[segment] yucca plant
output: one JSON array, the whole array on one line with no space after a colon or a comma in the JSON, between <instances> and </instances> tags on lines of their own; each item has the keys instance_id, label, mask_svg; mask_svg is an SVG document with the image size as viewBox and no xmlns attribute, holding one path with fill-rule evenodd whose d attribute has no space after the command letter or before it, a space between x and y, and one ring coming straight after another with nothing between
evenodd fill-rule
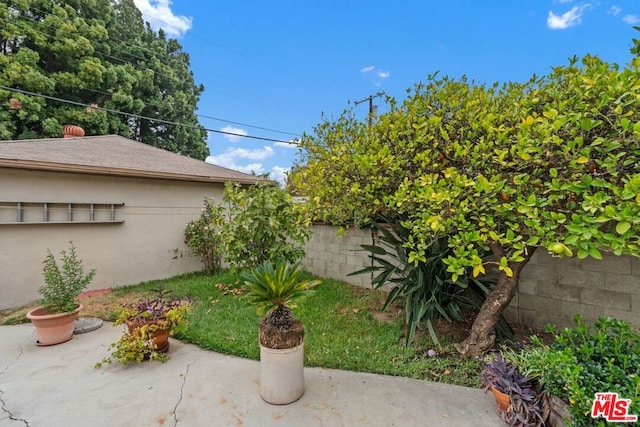
<instances>
[{"instance_id":1,"label":"yucca plant","mask_svg":"<svg viewBox=\"0 0 640 427\"><path fill-rule=\"evenodd\" d=\"M398 298L404 299L406 321L408 331L405 344L409 346L412 342L418 325L426 325L432 340L436 345L440 344L433 325L436 319L441 318L447 321L455 320L464 321L464 310L478 310L487 295L495 285L495 279L490 276L481 278L473 278L471 274L461 275L455 281L447 270L446 260L455 251L448 246L447 237L435 237L430 245L424 252L424 260L411 259L407 243L413 241L414 237L411 230L403 226L401 222L395 222L386 227L379 224L372 224L379 231L378 244L372 245L361 245L362 249L370 253L372 265L350 274L354 275L373 272L374 276L371 283L374 289L379 289L388 284L393 285L383 306L383 310ZM503 337L510 337L512 330L501 315L496 332Z\"/></svg>"},{"instance_id":2,"label":"yucca plant","mask_svg":"<svg viewBox=\"0 0 640 427\"><path fill-rule=\"evenodd\" d=\"M261 342L265 345L263 338L265 330L273 330L281 332L285 332L290 330L294 321L291 309L296 307L298 302L314 292L313 288L320 284L320 280L307 280L303 278L304 271L299 264L292 265L284 261L280 261L274 264L269 260L259 266L243 272L242 277L243 286L246 291L244 298L251 304L256 306L258 314L264 315L261 325Z\"/></svg>"}]
</instances>

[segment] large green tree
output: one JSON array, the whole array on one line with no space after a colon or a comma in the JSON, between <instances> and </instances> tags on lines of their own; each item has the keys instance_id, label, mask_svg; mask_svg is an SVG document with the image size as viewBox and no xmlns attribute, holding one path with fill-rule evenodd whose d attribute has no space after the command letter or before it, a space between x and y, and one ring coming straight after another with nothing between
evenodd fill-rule
<instances>
[{"instance_id":1,"label":"large green tree","mask_svg":"<svg viewBox=\"0 0 640 427\"><path fill-rule=\"evenodd\" d=\"M340 223L364 223L380 214L401 220L412 235L408 242L410 263L424 259L428 248L438 236L447 236L453 254L445 261L454 277L469 272L474 275L484 274L491 265L499 274L498 283L483 304L467 338L457 346L461 354L478 355L493 347L495 323L516 292L519 275L537 247L543 247L554 255L601 258L601 250L640 256L640 60L636 58L623 69L588 55L580 61L574 58L567 66L554 68L550 75L532 78L527 83L486 86L460 79L429 77L426 83L419 83L400 106L391 99L391 110L368 127L347 112L334 121L325 121L302 140L306 164L290 178L298 190L308 196L308 209L318 218ZM484 262L479 255L490 250L494 259Z\"/></svg>"},{"instance_id":2,"label":"large green tree","mask_svg":"<svg viewBox=\"0 0 640 427\"><path fill-rule=\"evenodd\" d=\"M0 4L0 85L17 90L0 88L0 102L6 106L0 110L0 139L16 139L60 136L62 124L76 124L82 126L88 135L117 134L203 160L208 154L205 129L198 123L195 113L203 86L195 84L188 55L176 40L166 38L163 31L155 32L143 20L132 0L75 0L62 3L43 0L11 0ZM58 101L54 97L71 102ZM120 111L127 114L106 111Z\"/></svg>"}]
</instances>

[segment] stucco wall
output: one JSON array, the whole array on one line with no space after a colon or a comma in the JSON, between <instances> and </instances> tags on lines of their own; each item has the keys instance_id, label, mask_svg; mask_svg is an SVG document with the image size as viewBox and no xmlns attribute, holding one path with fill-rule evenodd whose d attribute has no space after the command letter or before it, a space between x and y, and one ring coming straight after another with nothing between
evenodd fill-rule
<instances>
[{"instance_id":1,"label":"stucco wall","mask_svg":"<svg viewBox=\"0 0 640 427\"><path fill-rule=\"evenodd\" d=\"M544 249L539 249L522 272L518 292L505 312L508 319L541 328L550 322L560 327L573 324L573 316L579 312L588 322L600 316L609 316L625 321L640 328L640 259L630 256L616 256L604 253L602 260L551 257ZM358 286L371 287L370 275L346 276L350 273L371 264L367 252L360 251L360 244L372 244L371 230L350 229L337 236L338 227L324 225L315 225L313 238L307 243L304 264L310 271L321 276L343 280Z\"/></svg>"},{"instance_id":2,"label":"stucco wall","mask_svg":"<svg viewBox=\"0 0 640 427\"><path fill-rule=\"evenodd\" d=\"M183 233L185 224L200 214L205 196L221 200L223 188L221 184L195 183L176 181L9 169L0 169L0 201L87 203L125 203L117 210L116 219L125 221L121 223L89 224L6 224L8 208L3 205L0 224L0 309L28 303L38 297L37 288L44 283L42 277L42 262L49 247L56 256L73 241L86 269L96 268L97 273L88 290L132 284L148 280L164 278L183 273L200 270L202 266L197 258L189 256Z\"/></svg>"}]
</instances>

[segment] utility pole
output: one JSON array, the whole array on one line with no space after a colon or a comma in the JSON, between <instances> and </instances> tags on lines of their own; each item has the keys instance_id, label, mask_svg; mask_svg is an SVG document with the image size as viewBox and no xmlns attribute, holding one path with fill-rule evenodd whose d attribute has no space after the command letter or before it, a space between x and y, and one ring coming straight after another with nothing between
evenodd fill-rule
<instances>
[{"instance_id":1,"label":"utility pole","mask_svg":"<svg viewBox=\"0 0 640 427\"><path fill-rule=\"evenodd\" d=\"M374 106L373 101L374 98L380 97L385 95L385 92L378 92L374 95L371 95L359 101L353 101L356 106L363 102L367 101L368 99L369 103L369 116L368 121L370 127L372 124L372 119L376 112L378 106Z\"/></svg>"}]
</instances>

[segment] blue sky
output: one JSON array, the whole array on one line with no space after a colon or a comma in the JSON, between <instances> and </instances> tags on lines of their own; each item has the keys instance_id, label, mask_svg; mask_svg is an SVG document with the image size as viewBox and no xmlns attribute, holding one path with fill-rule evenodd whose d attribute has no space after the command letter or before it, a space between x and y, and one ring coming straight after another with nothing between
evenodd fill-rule
<instances>
[{"instance_id":1,"label":"blue sky","mask_svg":"<svg viewBox=\"0 0 640 427\"><path fill-rule=\"evenodd\" d=\"M199 104L200 122L207 128L288 142L305 132L310 133L323 116L334 117L350 107L365 120L369 103L353 104L381 91L402 101L407 90L434 72L455 77L465 75L470 79L485 83L527 80L533 74L547 74L552 66L565 65L573 55L594 54L607 61L623 65L629 63L631 40L640 36L633 26L640 25L640 2L636 0L589 1L557 0L478 1L474 0L423 1L329 0L314 2L281 0L277 1L133 0L154 29L163 28L168 35L178 39L190 58L196 82L206 87ZM246 172L271 173L271 178L280 180L297 158L298 149L290 144L210 133L208 144L212 155L206 161ZM387 110L383 98L376 98L380 113Z\"/></svg>"}]
</instances>

